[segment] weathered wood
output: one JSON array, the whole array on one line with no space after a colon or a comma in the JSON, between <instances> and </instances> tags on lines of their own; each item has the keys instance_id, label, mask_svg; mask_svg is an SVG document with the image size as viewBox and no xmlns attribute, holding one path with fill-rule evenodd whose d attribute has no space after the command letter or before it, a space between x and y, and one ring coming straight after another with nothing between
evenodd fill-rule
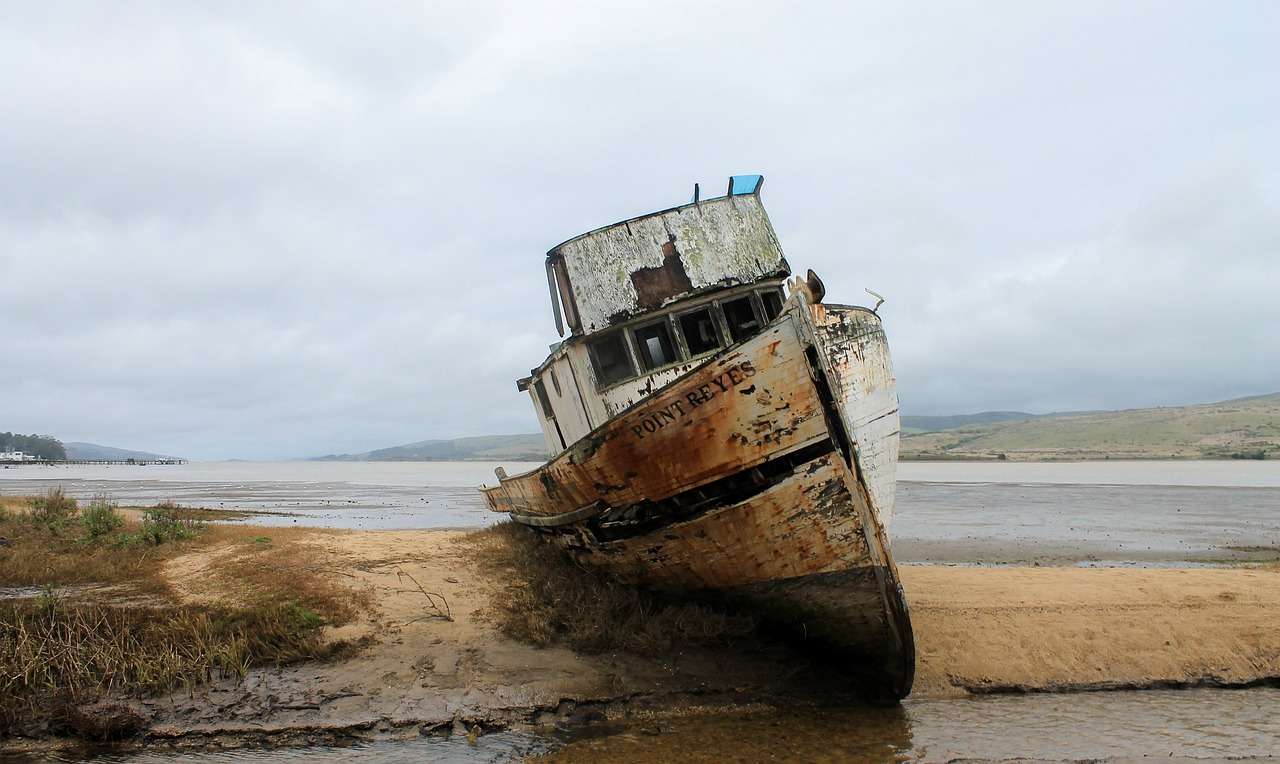
<instances>
[{"instance_id":1,"label":"weathered wood","mask_svg":"<svg viewBox=\"0 0 1280 764\"><path fill-rule=\"evenodd\" d=\"M658 533L603 544L582 551L581 560L605 566L627 579L686 589L728 587L846 568L849 560L866 559L867 551L857 517L840 506L851 501L835 462L838 457L831 453L802 466L792 477L758 495L692 519L663 527Z\"/></svg>"},{"instance_id":2,"label":"weathered wood","mask_svg":"<svg viewBox=\"0 0 1280 764\"><path fill-rule=\"evenodd\" d=\"M773 275L786 275L790 271L758 195L738 195L709 200L638 218L584 234L551 249L550 259L562 262L575 314L568 321L575 334L596 332L681 297L734 284L749 284Z\"/></svg>"}]
</instances>

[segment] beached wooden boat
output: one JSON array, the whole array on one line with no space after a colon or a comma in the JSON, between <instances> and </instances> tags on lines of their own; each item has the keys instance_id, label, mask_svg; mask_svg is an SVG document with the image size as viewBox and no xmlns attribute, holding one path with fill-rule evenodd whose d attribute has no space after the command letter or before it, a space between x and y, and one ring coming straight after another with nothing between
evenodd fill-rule
<instances>
[{"instance_id":1,"label":"beached wooden boat","mask_svg":"<svg viewBox=\"0 0 1280 764\"><path fill-rule=\"evenodd\" d=\"M884 331L873 309L823 303L823 287L815 276L794 280L759 197L761 176L734 176L726 196L694 202L585 233L550 250L546 265L558 330L571 333L518 388L530 393L553 457L544 466L482 489L489 507L544 533L583 561L642 585L699 594L746 606L824 650L868 689L896 699L909 693L914 672L914 648L908 610L885 534L894 501L899 430L897 393Z\"/></svg>"}]
</instances>

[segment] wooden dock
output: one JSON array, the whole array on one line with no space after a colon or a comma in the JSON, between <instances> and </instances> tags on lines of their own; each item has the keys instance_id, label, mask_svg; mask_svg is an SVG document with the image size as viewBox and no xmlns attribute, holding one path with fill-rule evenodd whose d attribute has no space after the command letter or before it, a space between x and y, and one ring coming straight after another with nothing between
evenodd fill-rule
<instances>
[{"instance_id":1,"label":"wooden dock","mask_svg":"<svg viewBox=\"0 0 1280 764\"><path fill-rule=\"evenodd\" d=\"M129 458L131 459L87 459L65 460L48 460L44 459L17 461L0 461L0 468L6 468L24 466L66 466L99 465L146 466L187 464L188 460L179 458L147 460Z\"/></svg>"}]
</instances>

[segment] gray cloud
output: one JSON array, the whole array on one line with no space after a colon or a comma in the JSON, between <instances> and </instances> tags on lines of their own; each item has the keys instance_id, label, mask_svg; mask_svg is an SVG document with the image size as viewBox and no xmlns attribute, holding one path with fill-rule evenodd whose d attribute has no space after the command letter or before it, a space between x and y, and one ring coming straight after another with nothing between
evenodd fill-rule
<instances>
[{"instance_id":1,"label":"gray cloud","mask_svg":"<svg viewBox=\"0 0 1280 764\"><path fill-rule=\"evenodd\" d=\"M534 430L531 406L513 387L556 338L545 297L542 252L578 232L685 201L695 180L714 190L732 173L764 172L766 201L792 266L820 271L834 300L861 301L867 286L889 297L883 309L907 412L950 413L998 408L1040 411L1191 403L1280 390L1275 284L1280 283L1280 164L1276 99L1278 13L1270 3L1235 3L1229 13L1198 3L815 3L648 3L640 5L493 2L470 3L186 3L14 5L0 9L0 314L0 364L6 384L0 428L207 458L275 458L367 449L426 438Z\"/></svg>"}]
</instances>

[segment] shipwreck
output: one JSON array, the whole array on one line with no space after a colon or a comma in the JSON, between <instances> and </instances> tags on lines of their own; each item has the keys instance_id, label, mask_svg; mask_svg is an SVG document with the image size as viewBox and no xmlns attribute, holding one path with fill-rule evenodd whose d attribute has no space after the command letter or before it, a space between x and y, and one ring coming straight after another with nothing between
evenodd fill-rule
<instances>
[{"instance_id":1,"label":"shipwreck","mask_svg":"<svg viewBox=\"0 0 1280 764\"><path fill-rule=\"evenodd\" d=\"M894 505L899 428L897 391L885 334L875 309L827 303L818 277L794 278L760 199L762 176L733 176L724 197L701 199L696 185L693 202L584 233L549 250L546 267L556 325L564 340L517 387L531 395L552 459L530 472L508 476L499 469L499 485L482 488L488 506L541 533L587 564L639 585L709 597L752 610L822 652L861 686L880 697L903 698L913 685L915 654L908 609L886 536Z\"/></svg>"}]
</instances>

